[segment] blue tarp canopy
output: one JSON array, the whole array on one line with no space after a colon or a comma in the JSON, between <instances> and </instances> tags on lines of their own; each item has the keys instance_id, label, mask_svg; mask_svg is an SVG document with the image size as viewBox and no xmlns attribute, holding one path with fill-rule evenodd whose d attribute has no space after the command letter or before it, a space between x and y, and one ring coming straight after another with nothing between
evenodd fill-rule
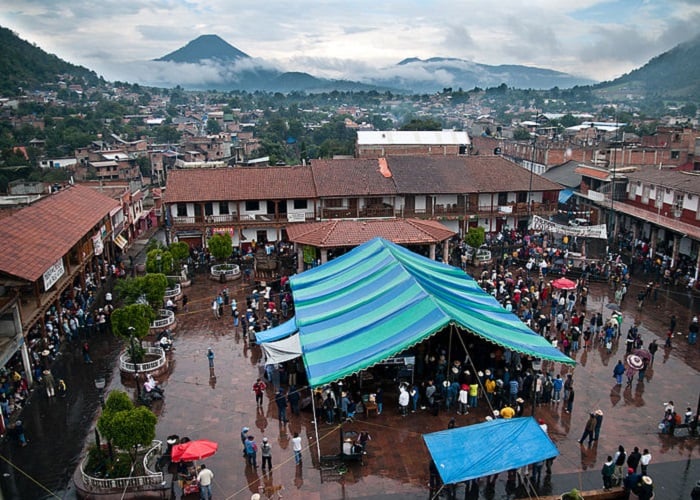
<instances>
[{"instance_id":1,"label":"blue tarp canopy","mask_svg":"<svg viewBox=\"0 0 700 500\"><path fill-rule=\"evenodd\" d=\"M444 484L452 484L478 478L517 468L558 456L559 452L555 445L533 417L521 417L510 419L497 419L481 423L423 435L424 440Z\"/></svg>"},{"instance_id":2,"label":"blue tarp canopy","mask_svg":"<svg viewBox=\"0 0 700 500\"><path fill-rule=\"evenodd\" d=\"M281 337L298 329L302 354L310 386L315 387L340 379L376 364L409 348L451 324L467 330L491 342L534 357L570 364L576 363L550 344L547 340L527 327L514 313L506 311L496 299L482 289L475 280L460 269L423 257L405 248L380 238L376 238L321 266L291 277L289 281L294 299L295 319L256 337L259 344L266 338Z\"/></svg>"},{"instance_id":3,"label":"blue tarp canopy","mask_svg":"<svg viewBox=\"0 0 700 500\"><path fill-rule=\"evenodd\" d=\"M561 190L559 193L558 199L558 203L563 204L567 203L569 199L573 196L574 190L573 188L569 188L567 189Z\"/></svg>"},{"instance_id":4,"label":"blue tarp canopy","mask_svg":"<svg viewBox=\"0 0 700 500\"><path fill-rule=\"evenodd\" d=\"M273 342L290 336L298 331L294 316L292 318L276 327L258 332L256 332L256 342L259 344Z\"/></svg>"}]
</instances>

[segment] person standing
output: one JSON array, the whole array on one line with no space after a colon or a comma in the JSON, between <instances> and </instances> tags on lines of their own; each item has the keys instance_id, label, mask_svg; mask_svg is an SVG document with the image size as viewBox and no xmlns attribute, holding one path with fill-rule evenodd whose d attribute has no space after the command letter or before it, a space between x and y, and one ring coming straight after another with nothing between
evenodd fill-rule
<instances>
[{"instance_id":1,"label":"person standing","mask_svg":"<svg viewBox=\"0 0 700 500\"><path fill-rule=\"evenodd\" d=\"M244 426L241 431L240 436L243 448L243 457L246 457L246 445L249 429L248 427Z\"/></svg>"},{"instance_id":2,"label":"person standing","mask_svg":"<svg viewBox=\"0 0 700 500\"><path fill-rule=\"evenodd\" d=\"M89 343L86 341L84 341L82 347L82 352L85 365L86 364L92 364L93 362L91 359L89 352Z\"/></svg>"},{"instance_id":3,"label":"person standing","mask_svg":"<svg viewBox=\"0 0 700 500\"><path fill-rule=\"evenodd\" d=\"M183 294L182 301L183 310L184 312L188 312L188 302L189 300L187 295L185 294Z\"/></svg>"},{"instance_id":4,"label":"person standing","mask_svg":"<svg viewBox=\"0 0 700 500\"><path fill-rule=\"evenodd\" d=\"M294 453L295 461L297 465L301 464L302 460L302 454L301 456L302 448L302 442L301 438L297 432L295 432L292 439L292 448Z\"/></svg>"},{"instance_id":5,"label":"person standing","mask_svg":"<svg viewBox=\"0 0 700 500\"><path fill-rule=\"evenodd\" d=\"M657 341L655 338L648 346L648 350L651 355L651 359L650 364L653 364L654 360L655 354L658 350L658 346Z\"/></svg>"},{"instance_id":6,"label":"person standing","mask_svg":"<svg viewBox=\"0 0 700 500\"><path fill-rule=\"evenodd\" d=\"M379 385L376 390L375 398L377 406L377 415L381 415L383 410L383 389Z\"/></svg>"},{"instance_id":7,"label":"person standing","mask_svg":"<svg viewBox=\"0 0 700 500\"><path fill-rule=\"evenodd\" d=\"M272 470L271 453L271 445L270 445L267 437L263 437L261 449L262 463L262 471L266 471L266 466L270 471Z\"/></svg>"},{"instance_id":8,"label":"person standing","mask_svg":"<svg viewBox=\"0 0 700 500\"><path fill-rule=\"evenodd\" d=\"M566 413L571 413L573 406L575 391L573 387L569 390L569 396L566 402L567 403L566 408Z\"/></svg>"},{"instance_id":9,"label":"person standing","mask_svg":"<svg viewBox=\"0 0 700 500\"><path fill-rule=\"evenodd\" d=\"M698 333L700 330L700 325L698 321L698 317L694 316L689 326L688 343L692 345L696 344L697 340Z\"/></svg>"},{"instance_id":10,"label":"person standing","mask_svg":"<svg viewBox=\"0 0 700 500\"><path fill-rule=\"evenodd\" d=\"M404 418L407 414L409 402L409 394L403 382L399 387L399 395L398 402L400 409L401 414Z\"/></svg>"},{"instance_id":11,"label":"person standing","mask_svg":"<svg viewBox=\"0 0 700 500\"><path fill-rule=\"evenodd\" d=\"M619 444L618 450L614 456L614 463L615 467L613 475L613 479L615 479L616 483L620 484L623 478L623 469L626 462L627 455L623 446Z\"/></svg>"},{"instance_id":12,"label":"person standing","mask_svg":"<svg viewBox=\"0 0 700 500\"><path fill-rule=\"evenodd\" d=\"M53 376L50 370L47 369L42 372L42 379L48 398L55 396L55 381Z\"/></svg>"},{"instance_id":13,"label":"person standing","mask_svg":"<svg viewBox=\"0 0 700 500\"><path fill-rule=\"evenodd\" d=\"M642 456L638 448L639 447L634 447L633 452L628 455L627 462L627 466L631 469L636 473Z\"/></svg>"},{"instance_id":14,"label":"person standing","mask_svg":"<svg viewBox=\"0 0 700 500\"><path fill-rule=\"evenodd\" d=\"M212 302L211 308L215 319L219 319L220 318L219 313L219 305L216 298L214 298Z\"/></svg>"},{"instance_id":15,"label":"person standing","mask_svg":"<svg viewBox=\"0 0 700 500\"><path fill-rule=\"evenodd\" d=\"M596 423L596 418L594 413L590 413L589 418L587 422L583 433L579 441L582 445L586 438L588 438L588 446L591 446L594 438Z\"/></svg>"},{"instance_id":16,"label":"person standing","mask_svg":"<svg viewBox=\"0 0 700 500\"><path fill-rule=\"evenodd\" d=\"M211 470L206 468L205 464L202 464L199 472L197 475L197 480L199 484L200 492L200 498L203 500L209 500L212 498L211 489L211 483L213 479L214 475Z\"/></svg>"},{"instance_id":17,"label":"person standing","mask_svg":"<svg viewBox=\"0 0 700 500\"><path fill-rule=\"evenodd\" d=\"M278 411L278 417L280 424L286 424L288 421L286 416L287 398L285 394L284 389L280 388L276 395L275 400L276 405L277 403Z\"/></svg>"},{"instance_id":18,"label":"person standing","mask_svg":"<svg viewBox=\"0 0 700 500\"><path fill-rule=\"evenodd\" d=\"M246 453L247 459L248 464L252 466L255 469L257 469L257 450L258 448L255 442L254 437L255 436L249 435L245 444Z\"/></svg>"},{"instance_id":19,"label":"person standing","mask_svg":"<svg viewBox=\"0 0 700 500\"><path fill-rule=\"evenodd\" d=\"M647 474L647 469L652 457L648 449L644 449L640 459L641 469L641 474L644 476L648 475Z\"/></svg>"},{"instance_id":20,"label":"person standing","mask_svg":"<svg viewBox=\"0 0 700 500\"><path fill-rule=\"evenodd\" d=\"M264 381L259 377L253 385L252 389L255 395L256 402L256 406L263 407L263 395L266 389L266 385Z\"/></svg>"},{"instance_id":21,"label":"person standing","mask_svg":"<svg viewBox=\"0 0 700 500\"><path fill-rule=\"evenodd\" d=\"M604 416L602 410L598 409L595 412L596 424L594 432L594 441L598 441L602 425L602 423Z\"/></svg>"},{"instance_id":22,"label":"person standing","mask_svg":"<svg viewBox=\"0 0 700 500\"><path fill-rule=\"evenodd\" d=\"M207 351L207 357L209 365L210 368L214 368L214 353L211 347L209 347Z\"/></svg>"},{"instance_id":23,"label":"person standing","mask_svg":"<svg viewBox=\"0 0 700 500\"><path fill-rule=\"evenodd\" d=\"M615 366L613 371L613 375L616 379L617 385L622 385L622 378L625 372L625 368L621 360L618 360L618 362Z\"/></svg>"},{"instance_id":24,"label":"person standing","mask_svg":"<svg viewBox=\"0 0 700 500\"><path fill-rule=\"evenodd\" d=\"M612 456L608 456L606 461L604 463L601 471L603 482L604 490L608 490L612 488L614 469L615 471L615 464Z\"/></svg>"}]
</instances>

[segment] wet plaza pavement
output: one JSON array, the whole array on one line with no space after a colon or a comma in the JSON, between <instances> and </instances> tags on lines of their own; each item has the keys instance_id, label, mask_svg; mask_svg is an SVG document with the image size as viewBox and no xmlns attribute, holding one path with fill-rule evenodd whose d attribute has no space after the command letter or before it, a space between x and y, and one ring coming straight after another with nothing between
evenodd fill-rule
<instances>
[{"instance_id":1,"label":"wet plaza pavement","mask_svg":"<svg viewBox=\"0 0 700 500\"><path fill-rule=\"evenodd\" d=\"M396 391L390 379L385 385L385 410L380 416L360 417L343 430L368 431L372 437L364 465L348 464L347 473L339 475L336 470L319 470L311 411L291 416L289 425L280 425L270 388L262 409L257 409L251 387L259 373L261 352L234 331L230 313L216 320L209 305L223 286L199 273L185 292L189 298L188 312L180 311L169 375L161 381L166 393L164 404L153 407L158 415L157 440L172 434L219 442L219 451L204 462L215 474L212 488L214 499L247 499L262 486L283 488L279 492L287 499L394 498L428 498L428 453L421 434L446 429L450 417L455 417L459 426L483 421L488 409L482 406L463 417L442 411L437 417L423 410L403 418L396 409ZM534 414L545 421L561 454L554 462L552 476L545 479L539 490L540 495L559 493L577 487L583 490L601 488L600 469L604 460L622 444L627 450L648 448L653 456L649 471L656 485L657 499L689 498L694 483L700 479L700 441L680 430L678 438L658 434L658 424L663 414L663 403L673 399L677 410L697 409L700 387L698 345L688 346L684 335L677 335L671 349L661 347L643 382L634 381L631 387L617 386L611 372L618 359L624 359L624 338L610 355L598 347L576 353L577 366L574 370L576 395L572 414L566 414L562 403L537 407ZM6 440L1 445L3 460L0 465L4 498L74 498L73 488L67 484L86 441L95 440L91 432L100 402L92 381L99 375L108 374L108 390L120 388L135 393L133 386L126 387L114 362L120 346L109 336L91 340L95 363L84 366L78 352L64 354L54 371L68 382L68 397L49 401L37 391L22 415L30 445L23 449ZM646 344L656 337L662 347L670 315L675 313L681 333L700 308L700 299L680 290L661 290L657 301L648 301L642 311L637 311L633 300L644 277L634 280L623 308L623 333L635 322ZM240 429L247 425L259 444L265 435L272 443L273 471L266 474L246 466L241 454ZM605 414L600 439L592 448L578 444L588 413L600 408ZM587 312L611 312L604 306L613 299L613 292L605 284L592 284ZM338 428L321 422L318 429L322 456L339 452ZM482 490L479 498L514 498L506 489L506 474L500 475L493 490ZM304 448L302 466L296 467L290 442L294 431L301 435ZM254 287L238 283L228 286L240 304ZM210 346L215 354L215 369L210 373L206 352ZM567 373L571 368L554 366L555 373ZM463 486L457 496L464 497Z\"/></svg>"}]
</instances>

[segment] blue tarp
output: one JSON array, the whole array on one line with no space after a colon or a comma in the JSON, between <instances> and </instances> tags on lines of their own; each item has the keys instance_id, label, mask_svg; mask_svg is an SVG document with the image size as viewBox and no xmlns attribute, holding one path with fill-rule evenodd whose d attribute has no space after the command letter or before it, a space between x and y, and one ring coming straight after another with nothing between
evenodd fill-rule
<instances>
[{"instance_id":1,"label":"blue tarp","mask_svg":"<svg viewBox=\"0 0 700 500\"><path fill-rule=\"evenodd\" d=\"M559 192L558 203L563 204L567 203L569 199L573 196L574 190L571 188L567 189L564 189Z\"/></svg>"},{"instance_id":2,"label":"blue tarp","mask_svg":"<svg viewBox=\"0 0 700 500\"><path fill-rule=\"evenodd\" d=\"M452 484L482 477L517 468L558 456L558 449L533 417L522 417L510 419L497 419L481 423L423 435L424 440L444 484Z\"/></svg>"},{"instance_id":3,"label":"blue tarp","mask_svg":"<svg viewBox=\"0 0 700 500\"><path fill-rule=\"evenodd\" d=\"M276 327L258 332L256 332L256 342L259 344L276 341L290 336L298 331L295 318L294 316L287 321Z\"/></svg>"}]
</instances>

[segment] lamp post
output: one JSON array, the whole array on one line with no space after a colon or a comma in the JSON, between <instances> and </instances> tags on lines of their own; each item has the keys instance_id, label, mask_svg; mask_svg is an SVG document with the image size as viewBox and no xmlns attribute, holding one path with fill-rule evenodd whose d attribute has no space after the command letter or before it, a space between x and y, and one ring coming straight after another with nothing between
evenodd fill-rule
<instances>
[{"instance_id":1,"label":"lamp post","mask_svg":"<svg viewBox=\"0 0 700 500\"><path fill-rule=\"evenodd\" d=\"M136 385L137 397L139 400L141 397L139 380L138 365L136 358L136 353L135 338L134 334L135 328L131 325L128 329L130 336L130 343L131 351L130 355L131 361L134 367Z\"/></svg>"},{"instance_id":2,"label":"lamp post","mask_svg":"<svg viewBox=\"0 0 700 500\"><path fill-rule=\"evenodd\" d=\"M105 406L104 393L104 389L106 385L106 381L104 377L99 377L94 379L94 383L95 387L98 391L98 395L101 408L104 410ZM94 430L96 447L101 457L102 455L101 440L97 426L96 425ZM112 459L112 452L111 445L109 449L110 455L110 459Z\"/></svg>"},{"instance_id":3,"label":"lamp post","mask_svg":"<svg viewBox=\"0 0 700 500\"><path fill-rule=\"evenodd\" d=\"M159 252L156 256L158 271L160 274L162 271L162 254L160 253Z\"/></svg>"}]
</instances>

